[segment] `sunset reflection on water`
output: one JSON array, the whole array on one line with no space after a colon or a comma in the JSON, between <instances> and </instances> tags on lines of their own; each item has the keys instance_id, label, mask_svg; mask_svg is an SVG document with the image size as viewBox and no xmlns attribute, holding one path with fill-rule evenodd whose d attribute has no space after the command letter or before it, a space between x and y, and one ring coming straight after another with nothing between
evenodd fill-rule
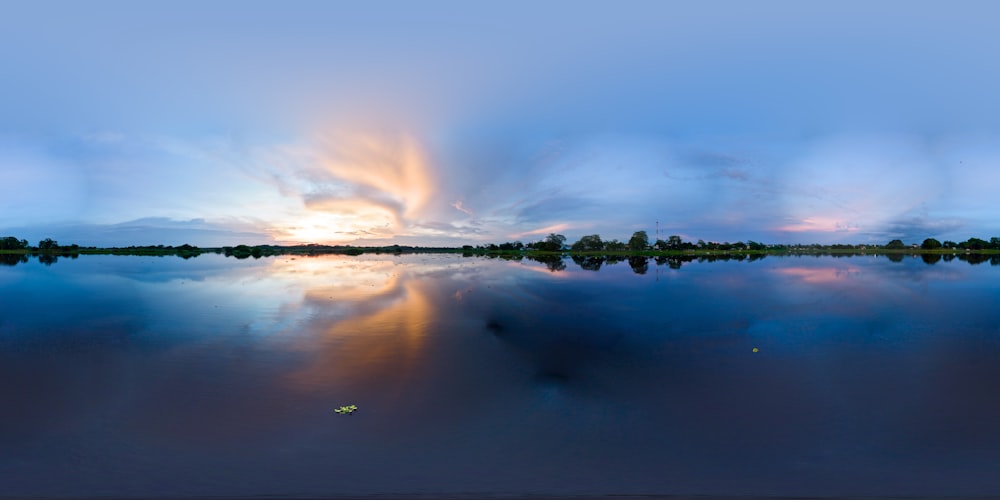
<instances>
[{"instance_id":1,"label":"sunset reflection on water","mask_svg":"<svg viewBox=\"0 0 1000 500\"><path fill-rule=\"evenodd\" d=\"M151 491L170 496L369 495L404 492L511 494L628 494L705 492L738 495L940 494L1000 492L989 451L1000 445L1000 398L988 381L998 379L1000 310L993 307L1000 267L951 262L824 257L648 263L646 275L629 262L503 260L455 255L365 255L357 256L287 256L242 261L209 254L190 260L89 255L50 266L33 263L0 269L0 383L7 411L0 413L0 496L148 496ZM349 416L334 411L351 403L359 409Z\"/></svg>"}]
</instances>

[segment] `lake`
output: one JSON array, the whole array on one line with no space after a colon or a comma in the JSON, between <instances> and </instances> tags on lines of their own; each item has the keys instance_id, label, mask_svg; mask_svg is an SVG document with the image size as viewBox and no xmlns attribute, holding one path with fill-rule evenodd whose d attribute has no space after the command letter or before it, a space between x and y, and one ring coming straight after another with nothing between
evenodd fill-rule
<instances>
[{"instance_id":1,"label":"lake","mask_svg":"<svg viewBox=\"0 0 1000 500\"><path fill-rule=\"evenodd\" d=\"M0 497L109 496L555 495L646 494L762 495L1000 495L1000 266L987 262L877 256L774 257L717 261L564 259L546 263L439 254L288 257L239 260L207 253L187 261L176 257L94 256L0 266ZM334 411L352 403L359 409L349 416Z\"/></svg>"}]
</instances>

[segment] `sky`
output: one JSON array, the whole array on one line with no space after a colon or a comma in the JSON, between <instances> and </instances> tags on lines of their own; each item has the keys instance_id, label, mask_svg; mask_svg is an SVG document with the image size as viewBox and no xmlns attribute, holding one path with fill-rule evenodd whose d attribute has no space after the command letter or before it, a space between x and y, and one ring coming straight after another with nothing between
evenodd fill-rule
<instances>
[{"instance_id":1,"label":"sky","mask_svg":"<svg viewBox=\"0 0 1000 500\"><path fill-rule=\"evenodd\" d=\"M995 2L791 1L457 2L431 1L316 2L0 2L0 235L86 245L324 243L366 245L456 245L540 240L554 231L572 242L589 233L626 241L635 230L690 240L784 243L858 243L1000 236L1000 57L1000 4Z\"/></svg>"}]
</instances>

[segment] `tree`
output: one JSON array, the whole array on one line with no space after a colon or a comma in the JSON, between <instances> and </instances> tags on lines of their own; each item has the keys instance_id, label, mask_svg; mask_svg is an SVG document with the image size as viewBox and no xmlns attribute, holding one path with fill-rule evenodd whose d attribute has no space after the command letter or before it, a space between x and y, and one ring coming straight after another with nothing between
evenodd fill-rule
<instances>
[{"instance_id":1,"label":"tree","mask_svg":"<svg viewBox=\"0 0 1000 500\"><path fill-rule=\"evenodd\" d=\"M45 239L40 241L37 248L44 250L51 249L55 249L59 247L58 243L50 238Z\"/></svg>"},{"instance_id":2,"label":"tree","mask_svg":"<svg viewBox=\"0 0 1000 500\"><path fill-rule=\"evenodd\" d=\"M621 242L616 239L612 239L605 242L604 247L606 251L625 251L625 244Z\"/></svg>"},{"instance_id":3,"label":"tree","mask_svg":"<svg viewBox=\"0 0 1000 500\"><path fill-rule=\"evenodd\" d=\"M637 231L633 233L633 234L628 243L628 246L631 251L638 251L647 250L649 246L649 239L646 231Z\"/></svg>"},{"instance_id":4,"label":"tree","mask_svg":"<svg viewBox=\"0 0 1000 500\"><path fill-rule=\"evenodd\" d=\"M967 241L960 244L960 247L968 249L977 250L985 249L989 247L989 243L984 240L977 238L973 237L968 239Z\"/></svg>"},{"instance_id":5,"label":"tree","mask_svg":"<svg viewBox=\"0 0 1000 500\"><path fill-rule=\"evenodd\" d=\"M680 250L683 245L683 241L680 236L676 235L672 235L668 237L667 242L667 248L671 250Z\"/></svg>"},{"instance_id":6,"label":"tree","mask_svg":"<svg viewBox=\"0 0 1000 500\"><path fill-rule=\"evenodd\" d=\"M28 244L27 240L18 240L17 238L10 236L6 237L0 238L0 250L15 250L27 248Z\"/></svg>"},{"instance_id":7,"label":"tree","mask_svg":"<svg viewBox=\"0 0 1000 500\"><path fill-rule=\"evenodd\" d=\"M566 237L560 234L550 233L544 240L536 244L536 248L540 250L553 252L562 250L562 247L565 242Z\"/></svg>"},{"instance_id":8,"label":"tree","mask_svg":"<svg viewBox=\"0 0 1000 500\"><path fill-rule=\"evenodd\" d=\"M594 234L592 235L587 235L580 238L577 242L572 245L571 249L575 251L602 251L604 248L604 243L598 234Z\"/></svg>"},{"instance_id":9,"label":"tree","mask_svg":"<svg viewBox=\"0 0 1000 500\"><path fill-rule=\"evenodd\" d=\"M898 239L895 239L886 244L885 248L888 249L904 249L905 245L902 241Z\"/></svg>"},{"instance_id":10,"label":"tree","mask_svg":"<svg viewBox=\"0 0 1000 500\"><path fill-rule=\"evenodd\" d=\"M928 238L923 241L921 248L924 249L929 250L938 249L943 246L939 240L932 238Z\"/></svg>"}]
</instances>

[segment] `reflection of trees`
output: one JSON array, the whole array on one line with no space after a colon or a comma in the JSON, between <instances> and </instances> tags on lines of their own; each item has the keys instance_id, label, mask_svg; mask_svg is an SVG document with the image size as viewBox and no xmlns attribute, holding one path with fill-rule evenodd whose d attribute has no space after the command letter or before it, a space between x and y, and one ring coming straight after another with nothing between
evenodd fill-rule
<instances>
[{"instance_id":1,"label":"reflection of trees","mask_svg":"<svg viewBox=\"0 0 1000 500\"><path fill-rule=\"evenodd\" d=\"M535 261L545 264L549 270L549 271L554 272L565 270L566 266L561 255L529 255L528 258Z\"/></svg>"},{"instance_id":2,"label":"reflection of trees","mask_svg":"<svg viewBox=\"0 0 1000 500\"><path fill-rule=\"evenodd\" d=\"M38 258L39 262L47 266L51 265L57 262L59 257L75 259L79 258L79 253L66 251L68 252L48 253L39 253L35 254Z\"/></svg>"},{"instance_id":3,"label":"reflection of trees","mask_svg":"<svg viewBox=\"0 0 1000 500\"><path fill-rule=\"evenodd\" d=\"M888 259L892 262L902 262L904 259L904 255L902 254L895 253L891 253L886 255Z\"/></svg>"},{"instance_id":4,"label":"reflection of trees","mask_svg":"<svg viewBox=\"0 0 1000 500\"><path fill-rule=\"evenodd\" d=\"M922 254L921 257L924 262L929 265L933 265L940 261L942 256L939 254Z\"/></svg>"},{"instance_id":5,"label":"reflection of trees","mask_svg":"<svg viewBox=\"0 0 1000 500\"><path fill-rule=\"evenodd\" d=\"M664 256L657 256L655 260L657 265L666 265L671 269L680 269L683 263L691 262L695 260L695 256L686 255L676 256L678 255Z\"/></svg>"},{"instance_id":6,"label":"reflection of trees","mask_svg":"<svg viewBox=\"0 0 1000 500\"><path fill-rule=\"evenodd\" d=\"M13 266L20 263L28 263L28 256L23 254L0 254L0 265Z\"/></svg>"},{"instance_id":7,"label":"reflection of trees","mask_svg":"<svg viewBox=\"0 0 1000 500\"><path fill-rule=\"evenodd\" d=\"M990 256L981 254L972 253L972 254L959 255L959 259L967 262L971 265L977 265L990 260Z\"/></svg>"},{"instance_id":8,"label":"reflection of trees","mask_svg":"<svg viewBox=\"0 0 1000 500\"><path fill-rule=\"evenodd\" d=\"M573 255L572 260L584 270L593 271L599 271L605 261L604 256L579 256Z\"/></svg>"},{"instance_id":9,"label":"reflection of trees","mask_svg":"<svg viewBox=\"0 0 1000 500\"><path fill-rule=\"evenodd\" d=\"M629 264L632 269L634 273L642 275L648 271L648 258L644 256L630 256L628 259Z\"/></svg>"}]
</instances>

